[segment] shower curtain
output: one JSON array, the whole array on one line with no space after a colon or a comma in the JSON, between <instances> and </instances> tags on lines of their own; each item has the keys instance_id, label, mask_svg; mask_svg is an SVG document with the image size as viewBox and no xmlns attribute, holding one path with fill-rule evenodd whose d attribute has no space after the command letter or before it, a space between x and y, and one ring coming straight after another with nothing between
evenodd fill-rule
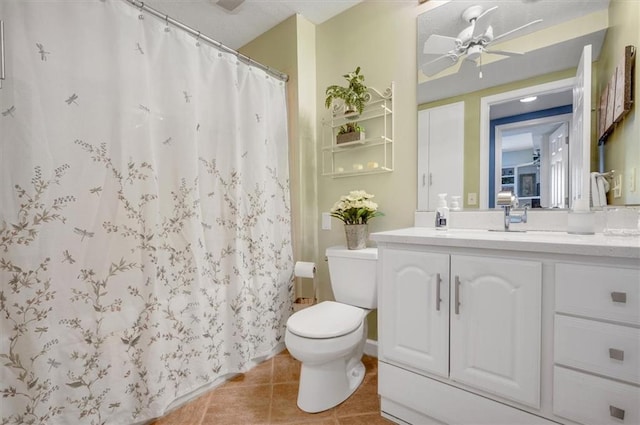
<instances>
[{"instance_id":1,"label":"shower curtain","mask_svg":"<svg viewBox=\"0 0 640 425\"><path fill-rule=\"evenodd\" d=\"M0 424L133 424L162 415L171 404L229 374L244 371L256 360L282 347L286 320L291 310L293 265L291 240L285 93L284 83L261 70L238 62L234 55L221 52L193 36L120 0L55 1L2 0L0 16L5 22L7 76L0 93Z\"/></svg>"}]
</instances>

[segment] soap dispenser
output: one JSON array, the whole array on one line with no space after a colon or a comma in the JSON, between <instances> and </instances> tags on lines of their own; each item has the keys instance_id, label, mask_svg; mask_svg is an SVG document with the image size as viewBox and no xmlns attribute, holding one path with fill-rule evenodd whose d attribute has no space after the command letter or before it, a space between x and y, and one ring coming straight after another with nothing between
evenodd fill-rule
<instances>
[{"instance_id":1,"label":"soap dispenser","mask_svg":"<svg viewBox=\"0 0 640 425\"><path fill-rule=\"evenodd\" d=\"M435 227L440 230L448 230L449 213L449 209L447 205L446 193L438 194L438 206L436 210Z\"/></svg>"}]
</instances>

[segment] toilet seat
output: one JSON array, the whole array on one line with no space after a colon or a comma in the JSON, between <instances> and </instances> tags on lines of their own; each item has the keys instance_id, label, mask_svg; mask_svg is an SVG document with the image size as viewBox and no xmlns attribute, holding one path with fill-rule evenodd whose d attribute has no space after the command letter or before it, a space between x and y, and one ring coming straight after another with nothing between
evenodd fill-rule
<instances>
[{"instance_id":1,"label":"toilet seat","mask_svg":"<svg viewBox=\"0 0 640 425\"><path fill-rule=\"evenodd\" d=\"M298 336L306 338L315 339L334 338L348 334L356 330L361 324L368 311L361 308L332 301L325 301L318 304L293 314L287 321L287 329L292 333Z\"/></svg>"}]
</instances>

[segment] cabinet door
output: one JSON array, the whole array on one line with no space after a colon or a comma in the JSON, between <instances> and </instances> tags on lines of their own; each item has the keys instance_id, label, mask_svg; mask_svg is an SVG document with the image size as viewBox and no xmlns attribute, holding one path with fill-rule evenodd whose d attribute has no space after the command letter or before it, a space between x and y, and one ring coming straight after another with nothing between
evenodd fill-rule
<instances>
[{"instance_id":1,"label":"cabinet door","mask_svg":"<svg viewBox=\"0 0 640 425\"><path fill-rule=\"evenodd\" d=\"M539 409L540 399L541 282L541 262L470 256L452 255L451 260L451 351L450 377L454 380Z\"/></svg>"},{"instance_id":2,"label":"cabinet door","mask_svg":"<svg viewBox=\"0 0 640 425\"><path fill-rule=\"evenodd\" d=\"M447 378L448 372L449 270L449 256L445 254L389 249L385 249L382 258L382 284L379 300L380 347L383 359L406 365L442 376Z\"/></svg>"},{"instance_id":3,"label":"cabinet door","mask_svg":"<svg viewBox=\"0 0 640 425\"><path fill-rule=\"evenodd\" d=\"M464 151L464 101L451 104L418 111L418 210L427 210L432 211L436 209L438 200L437 194L446 192L449 196L462 195L463 191Z\"/></svg>"}]
</instances>

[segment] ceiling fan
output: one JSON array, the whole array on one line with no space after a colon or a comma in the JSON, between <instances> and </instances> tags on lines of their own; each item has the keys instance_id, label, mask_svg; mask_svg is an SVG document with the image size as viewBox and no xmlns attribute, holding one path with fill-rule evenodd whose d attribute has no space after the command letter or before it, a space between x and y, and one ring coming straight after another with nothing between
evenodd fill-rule
<instances>
[{"instance_id":1,"label":"ceiling fan","mask_svg":"<svg viewBox=\"0 0 640 425\"><path fill-rule=\"evenodd\" d=\"M456 64L463 55L465 61L478 65L477 60L484 53L495 54L505 56L519 56L523 53L489 49L491 44L514 33L532 25L540 23L542 19L535 20L494 37L491 21L492 16L499 6L492 7L484 11L482 6L475 5L465 9L461 16L465 22L469 22L469 26L459 33L457 37L452 37L435 34L430 35L424 44L423 53L435 57L424 64L422 68L425 75L432 76Z\"/></svg>"}]
</instances>

